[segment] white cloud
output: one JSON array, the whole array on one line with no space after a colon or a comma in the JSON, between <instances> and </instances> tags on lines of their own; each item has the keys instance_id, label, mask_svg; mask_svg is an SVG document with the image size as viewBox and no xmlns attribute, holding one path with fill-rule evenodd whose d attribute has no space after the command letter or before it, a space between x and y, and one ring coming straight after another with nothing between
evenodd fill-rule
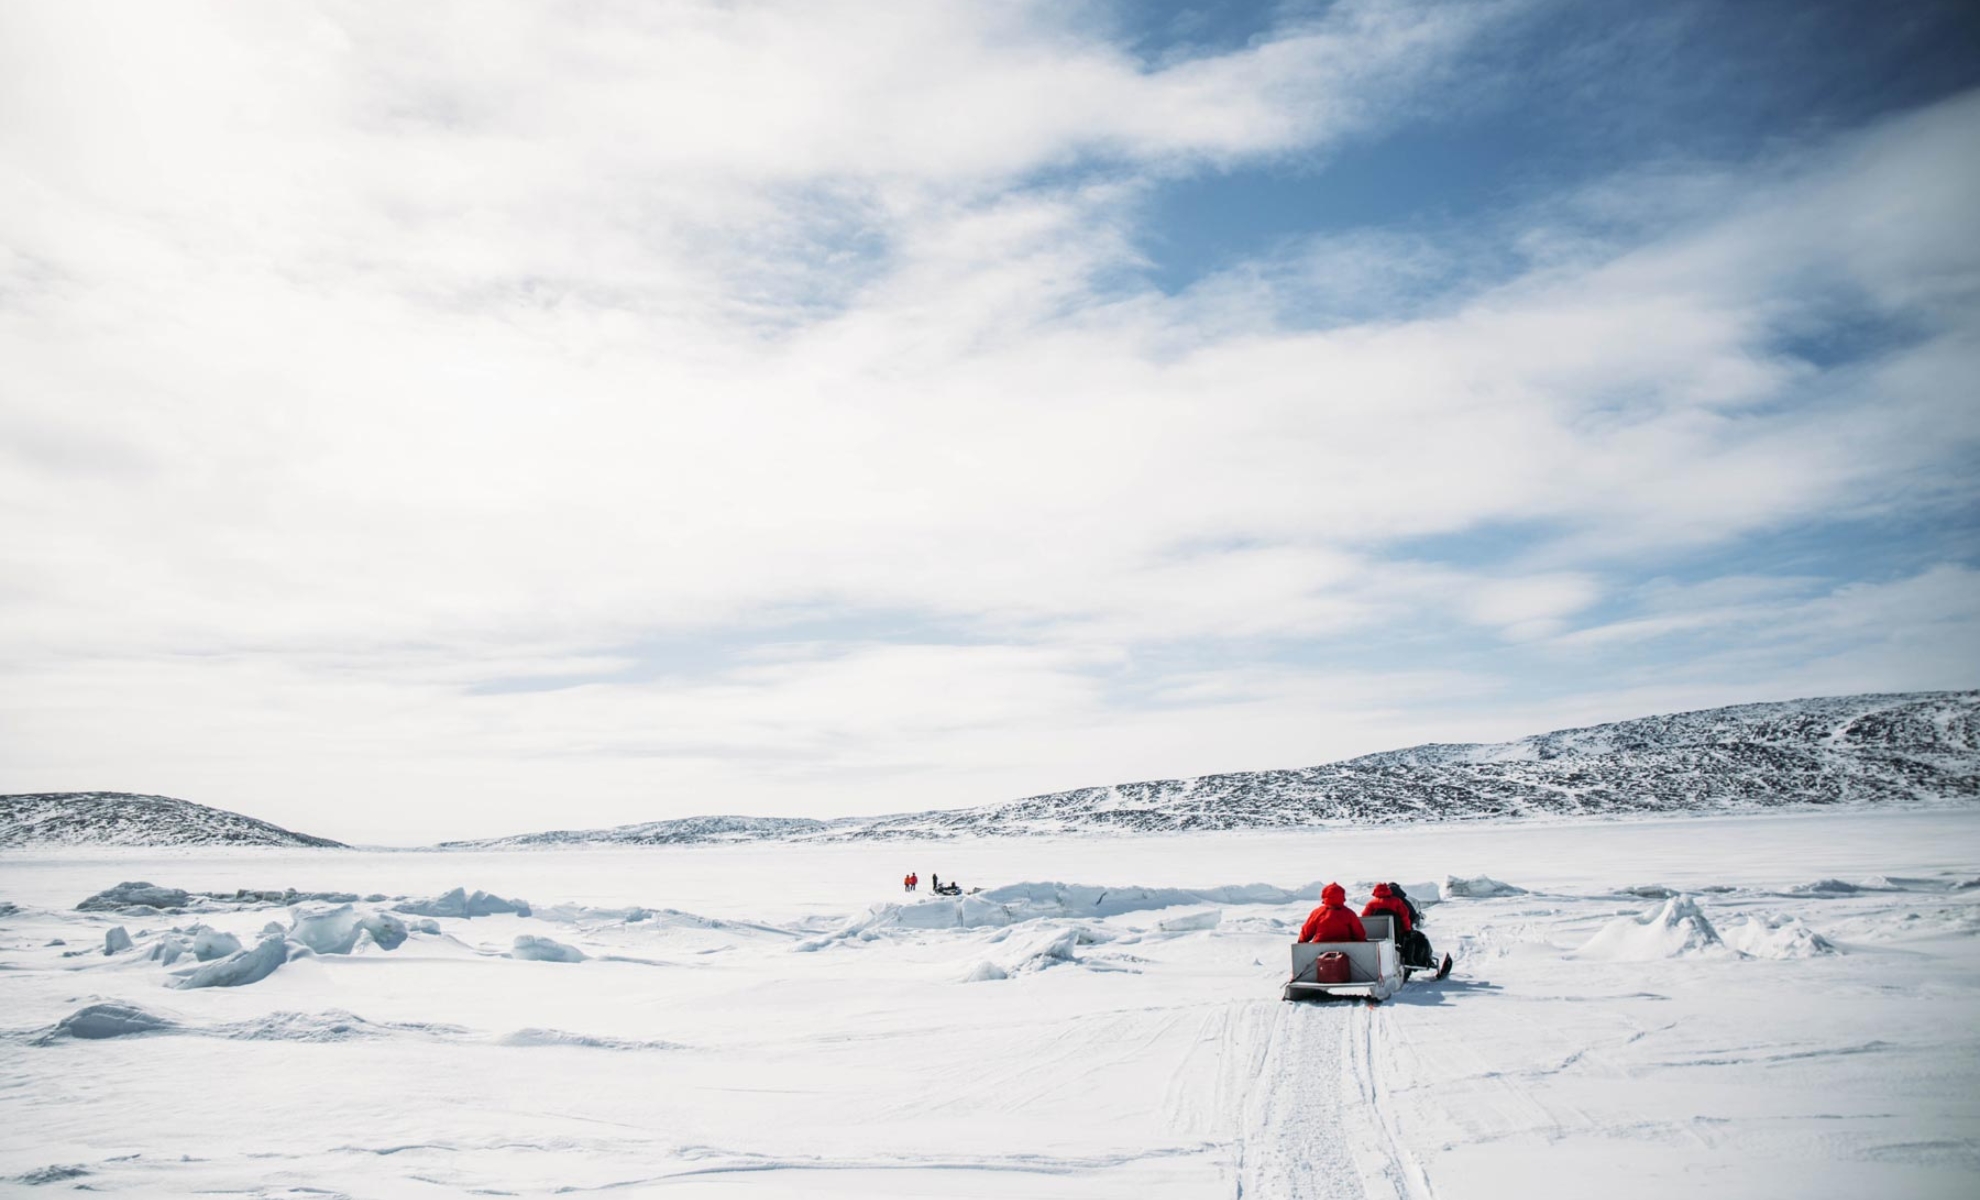
<instances>
[{"instance_id":1,"label":"white cloud","mask_svg":"<svg viewBox=\"0 0 1980 1200\"><path fill-rule=\"evenodd\" d=\"M32 7L1 15L0 358L0 660L10 672L0 744L16 787L128 785L254 808L274 792L357 797L346 834L409 795L490 797L487 833L516 825L545 794L595 794L614 820L692 808L841 811L937 804L1130 776L1296 763L1389 745L1505 682L1487 665L1369 670L1348 652L1365 643L1615 644L1714 618L1679 610L1568 632L1642 556L1728 543L1793 522L1970 499L1977 253L1966 235L1980 123L1971 97L1757 169L1689 180L1685 213L1587 232L1559 207L1529 213L1524 244L1554 248L1510 279L1468 269L1444 302L1293 320L1314 271L1370 270L1383 246L1411 245L1411 278L1437 280L1436 249L1407 239L1318 246L1291 266L1247 264L1175 298L1130 288L1139 197L1173 173L1323 149L1393 120L1500 10L1349 5L1226 54L1145 65L1051 6L679 5L637 9L281 7ZM1918 333L1866 367L1819 371L1776 345L1817 300L1844 294ZM906 613L900 644L753 645L751 631L798 616ZM1469 568L1420 561L1398 540L1479 536L1499 525L1550 532ZM659 634L721 643L697 671L643 676L633 645ZM1342 661L1302 671L1275 660L1274 642L1334 639ZM476 685L532 678L595 685L486 695Z\"/></svg>"},{"instance_id":2,"label":"white cloud","mask_svg":"<svg viewBox=\"0 0 1980 1200\"><path fill-rule=\"evenodd\" d=\"M1662 585L1651 590L1646 615L1585 628L1552 640L1551 649L1575 656L1594 655L1639 643L1665 648L1676 669L1662 672L1666 681L1683 679L1689 687L1723 687L1745 680L1763 680L1783 697L1842 693L1971 688L1980 658L1980 573L1964 566L1941 564L1917 573L1887 580L1821 586L1812 580L1740 579L1697 585ZM1618 684L1648 686L1643 667L1631 667ZM1692 643L1684 652L1668 650L1673 642Z\"/></svg>"},{"instance_id":3,"label":"white cloud","mask_svg":"<svg viewBox=\"0 0 1980 1200\"><path fill-rule=\"evenodd\" d=\"M1474 621L1503 628L1508 636L1520 641L1556 630L1565 619L1593 604L1600 595L1596 582L1584 576L1571 574L1527 575L1514 579L1473 582L1465 602Z\"/></svg>"}]
</instances>

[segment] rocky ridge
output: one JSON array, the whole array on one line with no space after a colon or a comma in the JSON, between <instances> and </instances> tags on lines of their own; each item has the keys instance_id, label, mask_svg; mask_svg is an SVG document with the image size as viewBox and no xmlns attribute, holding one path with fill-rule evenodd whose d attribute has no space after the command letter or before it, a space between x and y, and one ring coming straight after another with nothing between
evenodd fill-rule
<instances>
[{"instance_id":1,"label":"rocky ridge","mask_svg":"<svg viewBox=\"0 0 1980 1200\"><path fill-rule=\"evenodd\" d=\"M1079 789L973 808L821 821L734 817L703 818L459 843L480 847L579 843L636 844L778 839L819 841L1272 828L1518 818L1726 812L1776 808L1921 802L1969 802L1980 797L1980 691L1857 696L1774 702L1656 716L1542 734L1497 744L1430 744L1300 769L1242 772Z\"/></svg>"},{"instance_id":2,"label":"rocky ridge","mask_svg":"<svg viewBox=\"0 0 1980 1200\"><path fill-rule=\"evenodd\" d=\"M667 819L615 827L608 830L557 830L498 838L445 842L443 848L475 848L509 846L538 846L587 843L603 840L626 845L660 845L792 839L826 832L844 823L808 818L755 817L726 815ZM610 838L599 837L609 832Z\"/></svg>"},{"instance_id":3,"label":"rocky ridge","mask_svg":"<svg viewBox=\"0 0 1980 1200\"><path fill-rule=\"evenodd\" d=\"M341 847L341 842L291 831L265 821L171 797L114 792L67 792L0 795L0 848L38 846L187 846L210 845Z\"/></svg>"},{"instance_id":4,"label":"rocky ridge","mask_svg":"<svg viewBox=\"0 0 1980 1200\"><path fill-rule=\"evenodd\" d=\"M1980 798L1980 690L1794 700L1663 715L1558 731L1495 744L1430 744L1306 768L1244 772L1076 789L972 808L828 820L739 816L697 816L591 830L560 830L442 844L457 849L585 845L680 845L776 840L817 841L1280 828L1521 818L1703 813L1818 806L1969 802ZM340 845L236 814L166 797L108 793L48 793L0 797L0 847L43 845Z\"/></svg>"}]
</instances>

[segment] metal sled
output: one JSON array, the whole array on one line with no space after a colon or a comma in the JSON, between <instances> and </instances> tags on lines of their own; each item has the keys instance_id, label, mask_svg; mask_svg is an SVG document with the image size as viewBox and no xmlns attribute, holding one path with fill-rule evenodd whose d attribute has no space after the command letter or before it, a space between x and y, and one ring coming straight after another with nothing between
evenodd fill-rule
<instances>
[{"instance_id":1,"label":"metal sled","mask_svg":"<svg viewBox=\"0 0 1980 1200\"><path fill-rule=\"evenodd\" d=\"M1368 940L1363 942L1295 943L1291 946L1292 973L1282 992L1283 1000L1304 1000L1338 998L1361 998L1380 1003L1402 988L1408 973L1401 963L1392 916L1374 915L1361 918ZM1340 952L1349 959L1349 981L1323 983L1315 981L1315 964L1321 953Z\"/></svg>"}]
</instances>

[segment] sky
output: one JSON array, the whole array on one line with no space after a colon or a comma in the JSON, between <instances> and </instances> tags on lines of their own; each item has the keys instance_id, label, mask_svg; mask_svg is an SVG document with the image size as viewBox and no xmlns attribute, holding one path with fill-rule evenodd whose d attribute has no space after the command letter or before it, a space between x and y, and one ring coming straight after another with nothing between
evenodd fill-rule
<instances>
[{"instance_id":1,"label":"sky","mask_svg":"<svg viewBox=\"0 0 1980 1200\"><path fill-rule=\"evenodd\" d=\"M1307 765L1427 741L1480 741L1729 702L1980 685L1980 12L1959 0L1341 3L309 3L45 3L0 8L0 791L117 790L174 795L344 840L393 845L714 813L828 816L952 807L1131 780Z\"/></svg>"}]
</instances>

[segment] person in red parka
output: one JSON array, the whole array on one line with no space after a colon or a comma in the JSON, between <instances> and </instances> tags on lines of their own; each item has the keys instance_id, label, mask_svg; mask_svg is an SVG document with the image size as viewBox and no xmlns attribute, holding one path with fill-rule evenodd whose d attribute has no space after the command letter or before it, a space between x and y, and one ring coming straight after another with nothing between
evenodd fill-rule
<instances>
[{"instance_id":1,"label":"person in red parka","mask_svg":"<svg viewBox=\"0 0 1980 1200\"><path fill-rule=\"evenodd\" d=\"M1372 890L1372 899L1363 910L1362 916L1383 913L1394 917L1398 950L1403 964L1410 967L1431 968L1436 966L1434 949L1426 936L1415 927L1410 901L1393 884L1377 883Z\"/></svg>"},{"instance_id":2,"label":"person in red parka","mask_svg":"<svg viewBox=\"0 0 1980 1200\"><path fill-rule=\"evenodd\" d=\"M1338 883L1330 883L1322 890L1322 904L1312 912L1302 928L1299 939L1302 943L1321 942L1366 942L1365 929L1359 917L1345 905L1346 893Z\"/></svg>"},{"instance_id":3,"label":"person in red parka","mask_svg":"<svg viewBox=\"0 0 1980 1200\"><path fill-rule=\"evenodd\" d=\"M1413 929L1408 905L1394 894L1388 883L1377 883L1372 890L1372 898L1363 909L1361 915L1365 917L1380 914L1386 914L1395 918L1398 941Z\"/></svg>"}]
</instances>

